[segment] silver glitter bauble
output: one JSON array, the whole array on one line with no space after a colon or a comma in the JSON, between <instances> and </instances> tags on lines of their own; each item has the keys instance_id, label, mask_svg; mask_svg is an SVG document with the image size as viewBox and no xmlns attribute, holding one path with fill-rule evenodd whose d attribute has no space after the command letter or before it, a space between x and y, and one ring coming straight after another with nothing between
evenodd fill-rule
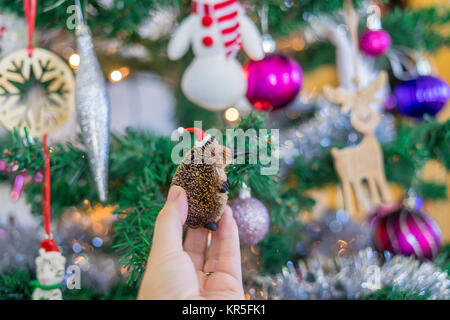
<instances>
[{"instance_id":1,"label":"silver glitter bauble","mask_svg":"<svg viewBox=\"0 0 450 320\"><path fill-rule=\"evenodd\" d=\"M103 75L95 53L93 44L89 29L85 24L81 24L77 30L77 46L80 57L80 64L76 72L76 105L79 123L83 139L86 147L92 173L97 186L98 195L101 201L105 201L107 197L107 181L109 142L110 114L110 106Z\"/></svg>"},{"instance_id":2,"label":"silver glitter bauble","mask_svg":"<svg viewBox=\"0 0 450 320\"><path fill-rule=\"evenodd\" d=\"M237 224L239 232L240 244L243 245L254 245L261 241L268 232L270 223L270 217L267 208L258 200L254 198L236 198L231 201L231 207L233 211L233 215Z\"/></svg>"}]
</instances>

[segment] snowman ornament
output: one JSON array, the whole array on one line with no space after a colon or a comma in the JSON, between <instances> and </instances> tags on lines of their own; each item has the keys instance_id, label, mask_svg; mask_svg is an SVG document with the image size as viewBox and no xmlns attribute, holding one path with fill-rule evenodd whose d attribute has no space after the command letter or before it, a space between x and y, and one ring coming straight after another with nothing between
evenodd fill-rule
<instances>
[{"instance_id":1,"label":"snowman ornament","mask_svg":"<svg viewBox=\"0 0 450 320\"><path fill-rule=\"evenodd\" d=\"M168 57L172 60L180 59L188 50L191 44L195 57L182 76L181 87L188 99L202 107L214 111L221 111L232 106L244 111L248 108L249 104L245 96L247 88L247 83L241 66L235 57L242 46L248 56L254 60L261 60L264 56L261 37L254 23L246 16L243 8L237 0L199 0L193 2L193 11L180 25L173 34L168 46Z\"/></svg>"},{"instance_id":2,"label":"snowman ornament","mask_svg":"<svg viewBox=\"0 0 450 320\"><path fill-rule=\"evenodd\" d=\"M33 300L62 300L61 283L64 277L65 271L65 257L60 252L53 238L50 238L42 240L39 251L39 255L35 260L37 271L37 281L32 281L31 285L35 288L32 296Z\"/></svg>"}]
</instances>

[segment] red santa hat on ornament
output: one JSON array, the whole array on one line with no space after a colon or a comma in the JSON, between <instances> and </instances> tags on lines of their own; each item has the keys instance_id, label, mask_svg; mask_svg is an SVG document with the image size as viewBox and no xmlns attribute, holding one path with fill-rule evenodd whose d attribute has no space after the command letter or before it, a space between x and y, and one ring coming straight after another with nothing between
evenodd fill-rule
<instances>
[{"instance_id":1,"label":"red santa hat on ornament","mask_svg":"<svg viewBox=\"0 0 450 320\"><path fill-rule=\"evenodd\" d=\"M42 249L46 252L59 252L59 249L54 239L53 238L49 238L41 241L40 246L41 250Z\"/></svg>"},{"instance_id":2,"label":"red santa hat on ornament","mask_svg":"<svg viewBox=\"0 0 450 320\"><path fill-rule=\"evenodd\" d=\"M177 131L180 135L184 133L184 132L188 132L192 133L193 132L195 133L197 137L197 141L195 143L196 146L199 147L203 147L211 138L211 136L199 128L194 127L190 128L186 128L180 127L177 130Z\"/></svg>"}]
</instances>

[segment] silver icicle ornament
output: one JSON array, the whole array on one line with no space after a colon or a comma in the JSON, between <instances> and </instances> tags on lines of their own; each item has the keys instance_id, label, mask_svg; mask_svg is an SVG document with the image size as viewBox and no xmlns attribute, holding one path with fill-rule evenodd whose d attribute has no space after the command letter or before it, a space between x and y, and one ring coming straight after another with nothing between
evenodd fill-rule
<instances>
[{"instance_id":1,"label":"silver icicle ornament","mask_svg":"<svg viewBox=\"0 0 450 320\"><path fill-rule=\"evenodd\" d=\"M105 201L107 197L107 185L109 142L110 120L110 104L106 89L104 78L98 61L94 51L93 43L88 26L84 23L80 23L77 28L76 32L78 53L80 57L80 63L76 71L76 90L75 97L78 120L85 146L87 147L88 158L93 176L97 187L98 194L100 201Z\"/></svg>"}]
</instances>

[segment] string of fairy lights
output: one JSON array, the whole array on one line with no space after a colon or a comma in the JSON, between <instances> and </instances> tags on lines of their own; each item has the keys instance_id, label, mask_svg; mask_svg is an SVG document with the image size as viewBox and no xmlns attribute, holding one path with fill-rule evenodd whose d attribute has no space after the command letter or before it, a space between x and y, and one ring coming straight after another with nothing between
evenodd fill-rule
<instances>
[{"instance_id":1,"label":"string of fairy lights","mask_svg":"<svg viewBox=\"0 0 450 320\"><path fill-rule=\"evenodd\" d=\"M112 70L109 74L109 80L112 82L118 82L120 81L128 76L130 72L129 68L125 67L120 67L122 68ZM72 69L77 69L80 64L81 60L80 56L76 53L72 53L69 58L68 60L69 64Z\"/></svg>"}]
</instances>

